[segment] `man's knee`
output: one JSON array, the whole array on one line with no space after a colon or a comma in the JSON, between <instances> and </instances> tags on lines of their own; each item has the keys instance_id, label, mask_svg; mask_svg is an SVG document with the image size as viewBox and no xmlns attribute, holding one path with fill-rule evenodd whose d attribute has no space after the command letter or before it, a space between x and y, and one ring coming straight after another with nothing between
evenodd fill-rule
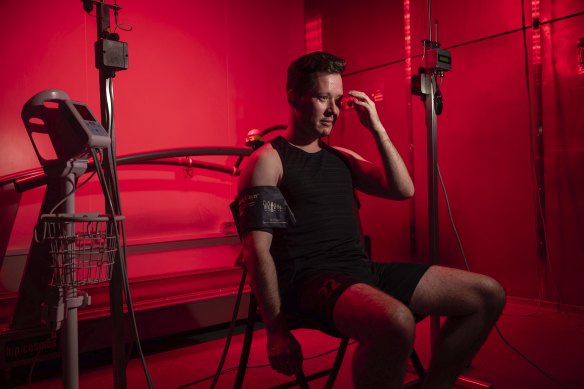
<instances>
[{"instance_id":1,"label":"man's knee","mask_svg":"<svg viewBox=\"0 0 584 389\"><path fill-rule=\"evenodd\" d=\"M411 311L404 305L400 305L395 309L386 313L385 320L380 323L379 332L382 332L387 338L388 342L400 341L405 346L409 346L413 345L415 334L416 321Z\"/></svg>"},{"instance_id":2,"label":"man's knee","mask_svg":"<svg viewBox=\"0 0 584 389\"><path fill-rule=\"evenodd\" d=\"M506 292L499 282L490 277L484 276L479 283L479 292L481 308L491 315L498 317L504 308L506 301Z\"/></svg>"},{"instance_id":3,"label":"man's knee","mask_svg":"<svg viewBox=\"0 0 584 389\"><path fill-rule=\"evenodd\" d=\"M413 344L415 332L415 320L412 314L406 306L400 306L390 310L385 310L369 317L368 323L364 323L359 341L366 341L378 343L380 346L390 344L406 348L410 347Z\"/></svg>"}]
</instances>

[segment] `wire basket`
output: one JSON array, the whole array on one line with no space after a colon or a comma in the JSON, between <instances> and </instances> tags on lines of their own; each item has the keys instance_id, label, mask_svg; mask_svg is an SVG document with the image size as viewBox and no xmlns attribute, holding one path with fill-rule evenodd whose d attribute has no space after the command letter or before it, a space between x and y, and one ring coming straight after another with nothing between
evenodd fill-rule
<instances>
[{"instance_id":1,"label":"wire basket","mask_svg":"<svg viewBox=\"0 0 584 389\"><path fill-rule=\"evenodd\" d=\"M119 223L123 220L123 216L117 216L113 219L107 215L91 214L46 214L41 216L35 232L35 240L47 244L53 271L51 285L59 287L70 288L109 281L111 276L119 241L117 237Z\"/></svg>"}]
</instances>

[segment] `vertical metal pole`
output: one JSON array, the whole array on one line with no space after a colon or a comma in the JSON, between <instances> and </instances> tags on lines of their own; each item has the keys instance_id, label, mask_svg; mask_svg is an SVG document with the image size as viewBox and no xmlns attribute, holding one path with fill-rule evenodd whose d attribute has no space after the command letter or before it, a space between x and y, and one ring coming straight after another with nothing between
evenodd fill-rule
<instances>
[{"instance_id":1,"label":"vertical metal pole","mask_svg":"<svg viewBox=\"0 0 584 389\"><path fill-rule=\"evenodd\" d=\"M49 252L49 245L48 241L37 241L32 239L26 263L26 267L19 288L17 302L10 327L13 330L20 330L37 327L42 319L42 304L45 302L47 286L50 283L52 275L51 260ZM63 198L61 187L62 187L62 177L56 177L49 175L47 186L39 215L46 214Z\"/></svg>"},{"instance_id":2,"label":"vertical metal pole","mask_svg":"<svg viewBox=\"0 0 584 389\"><path fill-rule=\"evenodd\" d=\"M112 322L112 360L114 384L114 389L123 389L127 388L126 367L126 359L124 345L124 320L123 313L122 274L120 252L118 247L109 285L110 311ZM115 155L111 146L104 150L104 156L103 163L105 167L105 177L107 188L113 199L114 214L120 214L119 198L117 192L117 183L112 175L113 169L115 169ZM100 67L99 72L100 108L102 125L109 131L109 123L114 118L109 117L108 106L108 79L111 83L113 75ZM98 39L105 38L110 28L110 9L105 3L96 4L97 32ZM112 139L113 146L116 139ZM109 136L113 138L113 133Z\"/></svg>"},{"instance_id":3,"label":"vertical metal pole","mask_svg":"<svg viewBox=\"0 0 584 389\"><path fill-rule=\"evenodd\" d=\"M427 14L428 20L428 41L431 42L432 40L432 24L431 5L431 0L428 0L427 2L427 6L428 16Z\"/></svg>"},{"instance_id":4,"label":"vertical metal pole","mask_svg":"<svg viewBox=\"0 0 584 389\"><path fill-rule=\"evenodd\" d=\"M69 309L66 306L66 317L63 326L63 374L64 388L69 389L77 389L79 386L79 372L78 349L78 311L76 307ZM70 296L66 295L65 300Z\"/></svg>"},{"instance_id":5,"label":"vertical metal pole","mask_svg":"<svg viewBox=\"0 0 584 389\"><path fill-rule=\"evenodd\" d=\"M428 179L428 208L429 250L430 263L434 265L439 263L438 252L438 193L437 182L438 178L437 167L437 124L435 108L434 94L436 87L436 76L432 74L425 77L426 87L425 104L427 135L427 157ZM430 321L432 350L434 350L437 337L440 327L440 318L437 316L431 316Z\"/></svg>"},{"instance_id":6,"label":"vertical metal pole","mask_svg":"<svg viewBox=\"0 0 584 389\"><path fill-rule=\"evenodd\" d=\"M427 128L427 156L428 178L428 208L429 250L429 258L432 265L439 264L438 245L438 176L437 153L437 122L434 96L436 88L436 74L424 74L422 77L422 88L425 99L426 124ZM465 388L475 388L492 389L493 385L489 383L467 378L463 376L458 376L455 386ZM434 355L436 348L436 343L438 335L440 331L440 316L430 316L431 355Z\"/></svg>"},{"instance_id":7,"label":"vertical metal pole","mask_svg":"<svg viewBox=\"0 0 584 389\"><path fill-rule=\"evenodd\" d=\"M75 270L75 243L72 241L67 243L67 247L63 249L62 257L63 273L63 281L65 285L63 288L63 297L65 304L65 316L63 326L63 376L64 388L69 389L77 389L79 385L78 339L78 316L77 307L74 303L72 308L69 308L69 302L73 301L77 294L76 288L74 285L76 277ZM69 173L63 181L62 193L63 197L75 189L76 177L74 173ZM60 208L60 212L71 214L75 214L75 201L74 196L69 196L65 202ZM64 233L68 237L74 237L75 233L75 227L73 222L66 224Z\"/></svg>"}]
</instances>

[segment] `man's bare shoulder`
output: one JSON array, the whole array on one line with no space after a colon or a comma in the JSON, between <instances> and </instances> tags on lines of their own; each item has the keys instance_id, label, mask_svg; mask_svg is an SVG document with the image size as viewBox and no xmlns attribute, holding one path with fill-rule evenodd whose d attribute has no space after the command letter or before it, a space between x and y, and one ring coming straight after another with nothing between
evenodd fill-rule
<instances>
[{"instance_id":1,"label":"man's bare shoulder","mask_svg":"<svg viewBox=\"0 0 584 389\"><path fill-rule=\"evenodd\" d=\"M278 153L271 143L267 143L252 153L244 168L250 170L254 171L259 170L265 173L269 173L272 169L281 170L281 161Z\"/></svg>"},{"instance_id":2,"label":"man's bare shoulder","mask_svg":"<svg viewBox=\"0 0 584 389\"><path fill-rule=\"evenodd\" d=\"M238 183L238 192L253 186L277 186L282 176L282 166L280 158L277 152L270 143L267 143L253 152L244 165Z\"/></svg>"},{"instance_id":3,"label":"man's bare shoulder","mask_svg":"<svg viewBox=\"0 0 584 389\"><path fill-rule=\"evenodd\" d=\"M353 162L355 160L361 161L365 161L365 158L364 158L360 155L354 151L343 147L337 146L333 146L333 148L341 153L347 157Z\"/></svg>"}]
</instances>

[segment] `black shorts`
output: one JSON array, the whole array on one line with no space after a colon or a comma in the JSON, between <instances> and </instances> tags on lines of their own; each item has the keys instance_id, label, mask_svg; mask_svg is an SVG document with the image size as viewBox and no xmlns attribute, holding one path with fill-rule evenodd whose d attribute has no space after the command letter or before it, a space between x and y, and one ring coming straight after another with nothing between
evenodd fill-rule
<instances>
[{"instance_id":1,"label":"black shorts","mask_svg":"<svg viewBox=\"0 0 584 389\"><path fill-rule=\"evenodd\" d=\"M364 283L374 286L408 306L411 298L420 280L430 266L426 264L394 262L385 263L371 262L372 274L365 276L330 272L317 274L294 282L294 289L282 296L282 308L287 317L293 322L291 326L302 323L302 327L311 327L316 328L335 336L340 336L333 323L333 310L338 299L347 288L356 283Z\"/></svg>"}]
</instances>

